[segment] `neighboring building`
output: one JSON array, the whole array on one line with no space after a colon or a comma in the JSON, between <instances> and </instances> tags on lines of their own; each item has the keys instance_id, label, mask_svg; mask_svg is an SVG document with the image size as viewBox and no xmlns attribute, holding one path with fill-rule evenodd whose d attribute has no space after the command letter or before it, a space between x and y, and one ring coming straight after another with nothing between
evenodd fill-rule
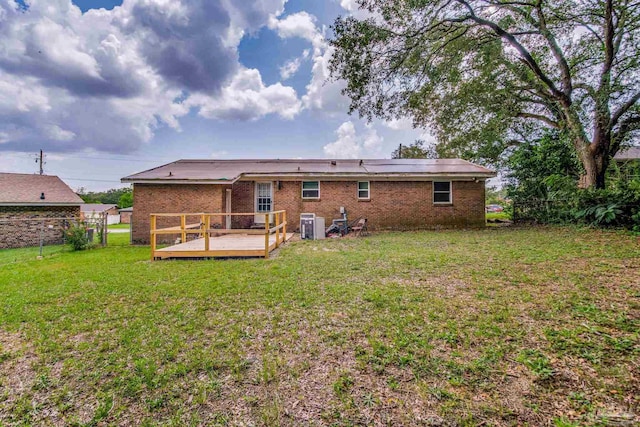
<instances>
[{"instance_id":1,"label":"neighboring building","mask_svg":"<svg viewBox=\"0 0 640 427\"><path fill-rule=\"evenodd\" d=\"M640 147L629 147L618 152L613 159L617 165L621 173L629 179L640 178Z\"/></svg>"},{"instance_id":2,"label":"neighboring building","mask_svg":"<svg viewBox=\"0 0 640 427\"><path fill-rule=\"evenodd\" d=\"M109 224L116 224L120 223L120 217L117 205L113 204L90 204L86 203L81 206L81 219L84 221L95 221L101 219L104 215L108 215L107 220Z\"/></svg>"},{"instance_id":3,"label":"neighboring building","mask_svg":"<svg viewBox=\"0 0 640 427\"><path fill-rule=\"evenodd\" d=\"M133 211L133 207L129 207L127 208L123 208L118 210L118 211L120 215L120 223L123 224L130 224L131 222L131 218Z\"/></svg>"},{"instance_id":4,"label":"neighboring building","mask_svg":"<svg viewBox=\"0 0 640 427\"><path fill-rule=\"evenodd\" d=\"M410 229L444 227L480 227L485 225L485 179L496 176L493 171L460 159L382 159L378 160L181 160L123 178L122 182L133 183L135 209L132 218L133 241L139 244L149 242L150 213L164 213L231 212L238 213L286 210L290 230L298 229L300 214L310 212L325 218L328 224L332 219L341 217L340 207L345 207L351 220L366 216L370 229ZM264 222L265 215L253 217L233 216L232 228L247 228Z\"/></svg>"},{"instance_id":5,"label":"neighboring building","mask_svg":"<svg viewBox=\"0 0 640 427\"><path fill-rule=\"evenodd\" d=\"M82 199L57 176L5 173L0 173L0 248L12 248L34 246L39 246L41 237L45 245L60 244L64 243L64 231L71 221L79 218Z\"/></svg>"}]
</instances>

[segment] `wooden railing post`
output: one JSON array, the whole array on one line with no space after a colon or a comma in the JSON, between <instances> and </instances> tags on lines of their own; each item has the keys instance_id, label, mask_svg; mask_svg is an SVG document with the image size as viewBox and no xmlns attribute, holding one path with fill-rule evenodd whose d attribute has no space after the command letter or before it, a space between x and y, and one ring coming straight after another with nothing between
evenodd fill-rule
<instances>
[{"instance_id":1,"label":"wooden railing post","mask_svg":"<svg viewBox=\"0 0 640 427\"><path fill-rule=\"evenodd\" d=\"M156 240L156 229L157 221L156 216L152 214L150 219L151 231L151 260L155 260L156 245L157 247Z\"/></svg>"},{"instance_id":2,"label":"wooden railing post","mask_svg":"<svg viewBox=\"0 0 640 427\"><path fill-rule=\"evenodd\" d=\"M210 249L210 235L209 231L210 227L210 216L208 215L203 214L202 217L203 221L202 222L204 229L204 234L203 236L205 240L204 239L205 246L205 250L207 253Z\"/></svg>"},{"instance_id":3,"label":"wooden railing post","mask_svg":"<svg viewBox=\"0 0 640 427\"><path fill-rule=\"evenodd\" d=\"M279 247L280 239L280 227L279 229L280 223L280 214L281 213L277 212L275 214L275 223L276 231L275 238L276 236L275 242L275 246L276 248Z\"/></svg>"},{"instance_id":4,"label":"wooden railing post","mask_svg":"<svg viewBox=\"0 0 640 427\"><path fill-rule=\"evenodd\" d=\"M286 211L287 210L283 211L283 244L286 240L287 233L286 229L287 223L287 218Z\"/></svg>"},{"instance_id":5,"label":"wooden railing post","mask_svg":"<svg viewBox=\"0 0 640 427\"><path fill-rule=\"evenodd\" d=\"M186 215L182 214L184 215L181 215L181 243L185 243L186 241Z\"/></svg>"},{"instance_id":6,"label":"wooden railing post","mask_svg":"<svg viewBox=\"0 0 640 427\"><path fill-rule=\"evenodd\" d=\"M265 258L269 258L269 247L270 227L269 218L270 216L268 212L266 215L265 213Z\"/></svg>"}]
</instances>

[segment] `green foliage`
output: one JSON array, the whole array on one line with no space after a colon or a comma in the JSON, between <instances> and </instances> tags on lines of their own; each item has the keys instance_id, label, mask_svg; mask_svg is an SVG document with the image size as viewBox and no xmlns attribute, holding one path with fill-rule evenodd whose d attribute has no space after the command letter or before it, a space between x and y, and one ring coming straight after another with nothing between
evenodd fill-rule
<instances>
[{"instance_id":1,"label":"green foliage","mask_svg":"<svg viewBox=\"0 0 640 427\"><path fill-rule=\"evenodd\" d=\"M498 190L496 187L491 186L487 186L485 192L485 204L495 204L504 205L506 204L506 200L508 196L506 188L502 188Z\"/></svg>"},{"instance_id":2,"label":"green foliage","mask_svg":"<svg viewBox=\"0 0 640 427\"><path fill-rule=\"evenodd\" d=\"M627 2L529 2L421 0L359 0L358 5L369 12L370 18L358 19L352 16L335 20L333 28L335 36L331 43L335 50L330 63L331 76L347 81L343 92L351 99L350 110L368 119L410 118L416 126L428 128L437 136L439 157L458 157L500 165L514 147L529 145L550 129L558 129L567 135L561 142L574 150L571 156L584 165L591 186L604 187L604 176L609 159L640 130L638 95L640 84L640 62L637 58L637 40L640 35L638 7ZM607 40L617 48L606 50ZM576 33L582 34L579 40L572 39ZM559 168L555 173L567 175Z\"/></svg>"},{"instance_id":3,"label":"green foliage","mask_svg":"<svg viewBox=\"0 0 640 427\"><path fill-rule=\"evenodd\" d=\"M85 224L79 223L81 224L71 224L66 234L67 243L71 245L74 251L77 251L87 249L90 245L87 235L87 228Z\"/></svg>"},{"instance_id":4,"label":"green foliage","mask_svg":"<svg viewBox=\"0 0 640 427\"><path fill-rule=\"evenodd\" d=\"M638 217L640 214L640 186L633 183L628 183L620 182L615 187L606 190L588 189L577 191L570 199L572 215L579 223L596 226L612 226L625 227L633 230L639 226Z\"/></svg>"},{"instance_id":5,"label":"green foliage","mask_svg":"<svg viewBox=\"0 0 640 427\"><path fill-rule=\"evenodd\" d=\"M433 159L438 158L438 154L433 146L425 147L425 141L420 139L416 139L412 144L408 145L402 145L400 146L392 152L392 159Z\"/></svg>"},{"instance_id":6,"label":"green foliage","mask_svg":"<svg viewBox=\"0 0 640 427\"><path fill-rule=\"evenodd\" d=\"M82 198L85 203L92 203L115 204L122 208L132 206L133 202L132 189L131 187L127 187L123 188L111 189L103 192L87 192L85 188L78 188L77 194ZM132 203L127 206L120 206L121 201L125 203Z\"/></svg>"},{"instance_id":7,"label":"green foliage","mask_svg":"<svg viewBox=\"0 0 640 427\"><path fill-rule=\"evenodd\" d=\"M552 200L563 199L567 194L576 191L581 169L573 150L566 141L566 137L556 132L548 132L541 139L530 145L523 145L514 149L507 162L507 172L505 176L507 183L506 189L509 197L518 202L534 199L539 200Z\"/></svg>"},{"instance_id":8,"label":"green foliage","mask_svg":"<svg viewBox=\"0 0 640 427\"><path fill-rule=\"evenodd\" d=\"M133 206L133 194L132 189L127 189L130 190L126 192L121 195L118 201L117 205L121 208L127 208Z\"/></svg>"}]
</instances>

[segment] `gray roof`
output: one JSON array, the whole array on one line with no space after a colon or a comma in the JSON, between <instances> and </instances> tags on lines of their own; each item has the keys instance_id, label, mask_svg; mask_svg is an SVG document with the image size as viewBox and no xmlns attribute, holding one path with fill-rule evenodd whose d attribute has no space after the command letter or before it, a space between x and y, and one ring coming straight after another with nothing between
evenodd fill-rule
<instances>
[{"instance_id":1,"label":"gray roof","mask_svg":"<svg viewBox=\"0 0 640 427\"><path fill-rule=\"evenodd\" d=\"M636 160L640 159L640 147L630 147L625 149L621 150L614 156L614 160L620 161L631 160Z\"/></svg>"},{"instance_id":2,"label":"gray roof","mask_svg":"<svg viewBox=\"0 0 640 427\"><path fill-rule=\"evenodd\" d=\"M122 178L122 182L204 183L229 184L241 178L275 177L283 179L291 179L307 177L322 177L326 178L355 177L381 178L398 177L418 179L431 176L440 177L488 178L495 176L494 172L488 169L461 159L382 159L346 160L314 159L296 160L265 159L261 160L180 160Z\"/></svg>"},{"instance_id":3,"label":"gray roof","mask_svg":"<svg viewBox=\"0 0 640 427\"><path fill-rule=\"evenodd\" d=\"M119 209L119 212L133 212L133 207L126 207L128 208L123 208Z\"/></svg>"},{"instance_id":4,"label":"gray roof","mask_svg":"<svg viewBox=\"0 0 640 427\"><path fill-rule=\"evenodd\" d=\"M11 173L0 173L0 204L5 205L32 205L36 206L57 205L79 205L83 203L82 199L68 186L59 177L50 175L21 174ZM41 198L44 192L44 199Z\"/></svg>"},{"instance_id":5,"label":"gray roof","mask_svg":"<svg viewBox=\"0 0 640 427\"><path fill-rule=\"evenodd\" d=\"M81 211L84 212L103 212L113 208L117 208L117 205L113 204L91 204L85 203L81 205Z\"/></svg>"}]
</instances>

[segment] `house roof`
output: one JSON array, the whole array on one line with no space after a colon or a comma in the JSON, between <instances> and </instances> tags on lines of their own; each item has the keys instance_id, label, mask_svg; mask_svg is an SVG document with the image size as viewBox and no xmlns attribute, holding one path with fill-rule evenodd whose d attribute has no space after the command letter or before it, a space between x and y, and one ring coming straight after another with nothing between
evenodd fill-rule
<instances>
[{"instance_id":1,"label":"house roof","mask_svg":"<svg viewBox=\"0 0 640 427\"><path fill-rule=\"evenodd\" d=\"M58 176L46 175L23 174L11 173L0 173L0 205L7 205L11 206L22 205L45 206L50 205L71 205L75 206L83 203L82 199L66 184ZM44 199L41 198L44 193Z\"/></svg>"},{"instance_id":2,"label":"house roof","mask_svg":"<svg viewBox=\"0 0 640 427\"><path fill-rule=\"evenodd\" d=\"M81 205L81 212L103 212L113 208L117 208L117 205L113 204L90 204L86 203Z\"/></svg>"},{"instance_id":3,"label":"house roof","mask_svg":"<svg viewBox=\"0 0 640 427\"><path fill-rule=\"evenodd\" d=\"M128 208L123 208L119 209L119 212L133 212L133 207L126 207Z\"/></svg>"},{"instance_id":4,"label":"house roof","mask_svg":"<svg viewBox=\"0 0 640 427\"><path fill-rule=\"evenodd\" d=\"M630 147L628 148L620 151L614 156L614 160L619 161L633 160L637 160L640 159L640 147Z\"/></svg>"},{"instance_id":5,"label":"house roof","mask_svg":"<svg viewBox=\"0 0 640 427\"><path fill-rule=\"evenodd\" d=\"M416 179L430 177L489 178L495 176L494 172L488 169L461 159L366 159L362 160L342 159L333 160L327 159L284 160L276 159L263 159L261 160L180 160L122 178L122 182L154 183L198 183L229 184L243 178L273 177L283 179L292 179L308 177L338 178L353 177L367 177Z\"/></svg>"}]
</instances>

